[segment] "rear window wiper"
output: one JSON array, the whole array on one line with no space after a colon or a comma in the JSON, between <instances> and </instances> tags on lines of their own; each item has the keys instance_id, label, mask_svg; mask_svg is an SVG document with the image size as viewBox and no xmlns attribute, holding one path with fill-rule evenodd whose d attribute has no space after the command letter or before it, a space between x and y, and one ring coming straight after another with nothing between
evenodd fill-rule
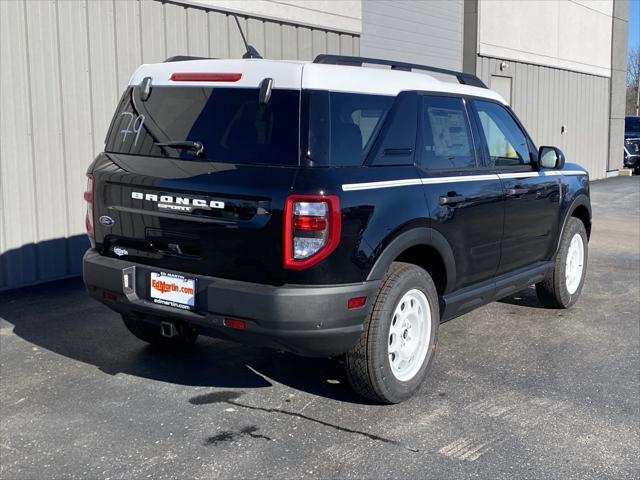
<instances>
[{"instance_id":1,"label":"rear window wiper","mask_svg":"<svg viewBox=\"0 0 640 480\"><path fill-rule=\"evenodd\" d=\"M185 140L183 141L155 142L154 145L161 147L166 147L181 150L186 150L193 151L195 156L200 157L204 152L204 147L202 143L197 141L191 141Z\"/></svg>"}]
</instances>

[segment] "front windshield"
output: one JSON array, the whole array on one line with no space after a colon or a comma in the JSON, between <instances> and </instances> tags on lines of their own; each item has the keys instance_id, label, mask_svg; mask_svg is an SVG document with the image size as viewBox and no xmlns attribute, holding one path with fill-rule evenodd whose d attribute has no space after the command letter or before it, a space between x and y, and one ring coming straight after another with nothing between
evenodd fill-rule
<instances>
[{"instance_id":1,"label":"front windshield","mask_svg":"<svg viewBox=\"0 0 640 480\"><path fill-rule=\"evenodd\" d=\"M636 134L640 135L640 117L626 117L625 122L625 133L628 134Z\"/></svg>"},{"instance_id":2,"label":"front windshield","mask_svg":"<svg viewBox=\"0 0 640 480\"><path fill-rule=\"evenodd\" d=\"M300 92L296 90L274 90L267 105L259 103L259 88L225 88L160 86L152 88L149 98L142 102L139 87L129 88L124 94L114 118L106 141L105 152L150 156L234 163L252 163L282 165L298 165L299 104ZM160 143L181 142L200 142L204 150L200 156L195 155L193 149L182 149L156 145Z\"/></svg>"}]
</instances>

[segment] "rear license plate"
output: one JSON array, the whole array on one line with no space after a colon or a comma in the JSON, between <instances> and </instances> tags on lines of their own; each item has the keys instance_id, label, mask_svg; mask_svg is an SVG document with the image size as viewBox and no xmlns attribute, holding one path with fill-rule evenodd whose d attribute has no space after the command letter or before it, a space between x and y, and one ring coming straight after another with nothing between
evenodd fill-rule
<instances>
[{"instance_id":1,"label":"rear license plate","mask_svg":"<svg viewBox=\"0 0 640 480\"><path fill-rule=\"evenodd\" d=\"M187 278L180 275L171 274L163 272L151 272L150 279L150 294L151 300L155 303L176 308L183 310L193 310L195 307L195 292L196 280Z\"/></svg>"}]
</instances>

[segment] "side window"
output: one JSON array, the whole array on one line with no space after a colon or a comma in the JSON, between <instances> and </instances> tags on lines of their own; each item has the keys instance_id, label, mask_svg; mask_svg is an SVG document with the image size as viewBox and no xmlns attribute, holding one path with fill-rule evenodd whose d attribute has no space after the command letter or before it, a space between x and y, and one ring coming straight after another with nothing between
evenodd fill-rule
<instances>
[{"instance_id":1,"label":"side window","mask_svg":"<svg viewBox=\"0 0 640 480\"><path fill-rule=\"evenodd\" d=\"M505 167L530 164L531 160L527 140L524 134L507 110L500 105L494 103L482 101L474 101L474 105L478 113L480 124L486 140L489 156L490 166Z\"/></svg>"},{"instance_id":2,"label":"side window","mask_svg":"<svg viewBox=\"0 0 640 480\"><path fill-rule=\"evenodd\" d=\"M368 151L394 100L394 97L371 95L330 92L331 116L331 162L332 166L360 165L366 152Z\"/></svg>"},{"instance_id":3,"label":"side window","mask_svg":"<svg viewBox=\"0 0 640 480\"><path fill-rule=\"evenodd\" d=\"M347 166L362 165L364 158L375 141L379 131L395 99L393 96L373 95L312 90L303 91L300 117L302 162L306 165Z\"/></svg>"},{"instance_id":4,"label":"side window","mask_svg":"<svg viewBox=\"0 0 640 480\"><path fill-rule=\"evenodd\" d=\"M442 170L475 168L477 166L471 133L465 107L461 98L438 96L422 96L422 147L420 157L422 167L431 170Z\"/></svg>"}]
</instances>

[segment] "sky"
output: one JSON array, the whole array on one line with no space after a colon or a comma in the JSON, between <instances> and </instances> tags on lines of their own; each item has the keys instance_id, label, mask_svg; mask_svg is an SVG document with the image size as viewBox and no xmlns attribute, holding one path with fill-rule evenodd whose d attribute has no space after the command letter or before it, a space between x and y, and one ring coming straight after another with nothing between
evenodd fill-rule
<instances>
[{"instance_id":1,"label":"sky","mask_svg":"<svg viewBox=\"0 0 640 480\"><path fill-rule=\"evenodd\" d=\"M640 0L630 0L629 5L629 12L628 35L628 49L629 53L634 47L640 46Z\"/></svg>"}]
</instances>

